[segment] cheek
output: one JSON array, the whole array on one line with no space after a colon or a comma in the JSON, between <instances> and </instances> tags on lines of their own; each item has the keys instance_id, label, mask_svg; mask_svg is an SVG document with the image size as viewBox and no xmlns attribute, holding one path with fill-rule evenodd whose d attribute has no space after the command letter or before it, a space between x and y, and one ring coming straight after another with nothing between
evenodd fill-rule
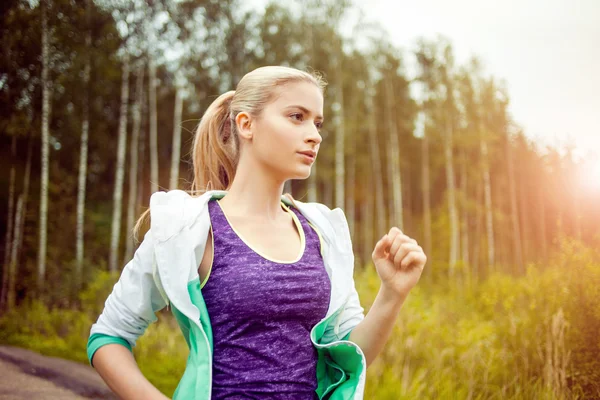
<instances>
[{"instance_id":1,"label":"cheek","mask_svg":"<svg viewBox=\"0 0 600 400\"><path fill-rule=\"evenodd\" d=\"M292 148L294 144L293 140L295 132L298 127L288 121L284 118L272 118L267 125L266 123L265 129L261 131L262 135L262 144L270 148L278 149L281 152L285 152L285 148Z\"/></svg>"}]
</instances>

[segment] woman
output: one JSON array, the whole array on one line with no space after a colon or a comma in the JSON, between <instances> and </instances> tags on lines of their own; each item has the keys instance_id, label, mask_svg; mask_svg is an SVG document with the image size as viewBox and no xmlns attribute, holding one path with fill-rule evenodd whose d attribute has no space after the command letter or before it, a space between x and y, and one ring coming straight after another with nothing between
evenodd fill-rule
<instances>
[{"instance_id":1,"label":"woman","mask_svg":"<svg viewBox=\"0 0 600 400\"><path fill-rule=\"evenodd\" d=\"M286 67L263 67L246 74L233 91L223 94L210 105L198 126L193 147L194 180L192 194L210 185L215 188L200 195L189 195L181 190L153 193L150 202L151 228L106 301L104 311L92 327L88 347L89 360L113 391L125 399L162 399L166 398L142 376L130 350L148 325L156 320L155 312L170 305L190 349L186 370L174 395L174 399L362 399L366 370L387 341L402 303L420 276L427 258L416 242L394 227L378 241L371 256L381 280L380 292L366 317L353 282L353 254L347 222L341 209L331 210L319 203L303 203L281 195L286 180L308 178L322 141L319 131L323 122L323 81L317 76Z\"/></svg>"}]
</instances>

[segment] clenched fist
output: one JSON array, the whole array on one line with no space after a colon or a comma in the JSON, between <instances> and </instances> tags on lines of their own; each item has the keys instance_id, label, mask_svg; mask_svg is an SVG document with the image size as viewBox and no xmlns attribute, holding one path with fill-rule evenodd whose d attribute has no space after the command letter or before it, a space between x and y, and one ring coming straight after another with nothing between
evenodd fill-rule
<instances>
[{"instance_id":1,"label":"clenched fist","mask_svg":"<svg viewBox=\"0 0 600 400\"><path fill-rule=\"evenodd\" d=\"M409 237L396 227L394 227L376 243L372 256L373 261L383 286L400 296L406 296L419 280L427 260L422 248L418 245L417 241Z\"/></svg>"}]
</instances>

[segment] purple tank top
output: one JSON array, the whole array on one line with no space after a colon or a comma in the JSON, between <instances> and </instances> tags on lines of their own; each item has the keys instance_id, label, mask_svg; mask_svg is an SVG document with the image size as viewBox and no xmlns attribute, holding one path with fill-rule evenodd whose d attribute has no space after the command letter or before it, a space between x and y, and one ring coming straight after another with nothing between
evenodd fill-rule
<instances>
[{"instance_id":1,"label":"purple tank top","mask_svg":"<svg viewBox=\"0 0 600 400\"><path fill-rule=\"evenodd\" d=\"M302 214L294 208L290 208L300 222L304 237L304 251L297 261L289 263L279 263L263 257L248 246L233 230L218 203L212 199L209 206L214 242L214 259L208 280L201 290L210 318L214 338L212 399L315 399L317 353L310 339L310 331L327 313L331 291L330 282L321 256L319 237Z\"/></svg>"}]
</instances>

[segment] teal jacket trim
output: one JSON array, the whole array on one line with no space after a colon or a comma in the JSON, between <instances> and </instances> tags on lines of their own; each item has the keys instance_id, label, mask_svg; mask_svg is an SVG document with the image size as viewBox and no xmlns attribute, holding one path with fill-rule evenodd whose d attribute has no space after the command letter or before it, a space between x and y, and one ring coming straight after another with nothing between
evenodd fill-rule
<instances>
[{"instance_id":1,"label":"teal jacket trim","mask_svg":"<svg viewBox=\"0 0 600 400\"><path fill-rule=\"evenodd\" d=\"M88 338L87 349L87 354L89 362L93 366L92 360L95 353L99 348L105 345L110 344L119 344L126 347L130 351L132 351L132 347L125 339L118 337L111 336L103 334L93 334Z\"/></svg>"}]
</instances>

